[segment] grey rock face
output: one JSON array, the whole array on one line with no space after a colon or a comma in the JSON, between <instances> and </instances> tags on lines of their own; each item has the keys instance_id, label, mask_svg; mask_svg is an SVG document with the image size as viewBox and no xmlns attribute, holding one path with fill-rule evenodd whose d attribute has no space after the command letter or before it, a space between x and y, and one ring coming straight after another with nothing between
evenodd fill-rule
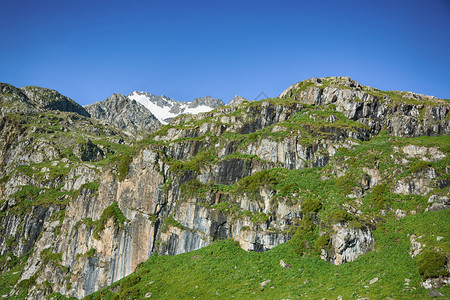
<instances>
[{"instance_id":1,"label":"grey rock face","mask_svg":"<svg viewBox=\"0 0 450 300\"><path fill-rule=\"evenodd\" d=\"M425 211L437 211L441 210L448 209L450 208L450 198L447 196L441 196L433 195L429 197L428 202L429 203L431 203L432 204L428 207L427 207Z\"/></svg>"},{"instance_id":2,"label":"grey rock face","mask_svg":"<svg viewBox=\"0 0 450 300\"><path fill-rule=\"evenodd\" d=\"M438 291L437 290L433 290L429 292L429 296L430 298L443 297L444 295Z\"/></svg>"},{"instance_id":3,"label":"grey rock face","mask_svg":"<svg viewBox=\"0 0 450 300\"><path fill-rule=\"evenodd\" d=\"M414 176L409 176L405 178L398 181L394 186L393 192L399 194L407 195L411 194L420 195L425 195L434 189L432 187L433 179L436 178L436 171L431 167L419 171L414 174Z\"/></svg>"},{"instance_id":4,"label":"grey rock face","mask_svg":"<svg viewBox=\"0 0 450 300\"><path fill-rule=\"evenodd\" d=\"M374 246L374 239L370 229L367 227L360 229L353 228L341 225L336 223L333 227L334 234L331 236L330 243L330 249L328 250L322 249L321 257L330 262L337 265L354 260L361 255L373 250Z\"/></svg>"},{"instance_id":5,"label":"grey rock face","mask_svg":"<svg viewBox=\"0 0 450 300\"><path fill-rule=\"evenodd\" d=\"M125 96L121 94L113 94L112 96L100 102L98 102L85 106L85 108L90 114L93 117L113 125L130 134L136 135L137 133L148 134L158 129L161 125L161 124L150 111L141 104L129 99ZM162 101L165 99L158 99Z\"/></svg>"},{"instance_id":6,"label":"grey rock face","mask_svg":"<svg viewBox=\"0 0 450 300\"><path fill-rule=\"evenodd\" d=\"M3 112L13 112L24 113L29 112L33 110L33 105L30 101L28 97L19 89L11 85L4 83L0 83L0 116L3 116Z\"/></svg>"},{"instance_id":7,"label":"grey rock face","mask_svg":"<svg viewBox=\"0 0 450 300\"><path fill-rule=\"evenodd\" d=\"M85 143L78 143L74 149L74 154L78 157L83 161L98 161L104 158L105 154L104 154L103 150L102 150L90 140L89 140Z\"/></svg>"},{"instance_id":8,"label":"grey rock face","mask_svg":"<svg viewBox=\"0 0 450 300\"><path fill-rule=\"evenodd\" d=\"M155 104L160 107L164 107L171 106L172 102L177 100L174 100L166 96L162 95L154 95L147 92L142 92L136 91L129 95L136 94L142 96L144 96L148 98L150 102L154 103Z\"/></svg>"}]
</instances>

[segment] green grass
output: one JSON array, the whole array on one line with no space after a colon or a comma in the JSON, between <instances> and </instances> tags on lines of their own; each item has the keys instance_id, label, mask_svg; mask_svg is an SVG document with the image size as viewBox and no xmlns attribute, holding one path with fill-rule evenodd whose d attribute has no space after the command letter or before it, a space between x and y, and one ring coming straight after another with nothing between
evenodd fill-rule
<instances>
[{"instance_id":1,"label":"green grass","mask_svg":"<svg viewBox=\"0 0 450 300\"><path fill-rule=\"evenodd\" d=\"M4 296L9 294L19 279L22 272L25 266L26 262L26 256L24 256L19 260L18 260L13 268L6 272L0 273L0 297ZM23 289L19 289L19 295L12 296L7 299L25 299L27 295L27 291Z\"/></svg>"}]
</instances>

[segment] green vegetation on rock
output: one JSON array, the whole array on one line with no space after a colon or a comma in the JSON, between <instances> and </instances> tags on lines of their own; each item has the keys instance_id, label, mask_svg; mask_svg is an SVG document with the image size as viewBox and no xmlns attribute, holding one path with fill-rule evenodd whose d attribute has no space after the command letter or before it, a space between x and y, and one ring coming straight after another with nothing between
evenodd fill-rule
<instances>
[{"instance_id":1,"label":"green vegetation on rock","mask_svg":"<svg viewBox=\"0 0 450 300\"><path fill-rule=\"evenodd\" d=\"M128 221L120 209L117 203L118 202L114 202L104 210L103 211L99 219L99 220L93 222L94 231L93 234L96 239L100 239L101 235L100 236L101 233L105 228L107 221L111 219L113 220L114 224L117 228L123 228L126 221L127 222Z\"/></svg>"}]
</instances>

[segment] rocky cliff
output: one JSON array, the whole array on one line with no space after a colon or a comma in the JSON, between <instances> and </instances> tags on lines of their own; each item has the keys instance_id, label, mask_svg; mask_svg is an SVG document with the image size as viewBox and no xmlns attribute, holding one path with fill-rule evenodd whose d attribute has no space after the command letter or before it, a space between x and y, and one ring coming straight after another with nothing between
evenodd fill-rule
<instances>
[{"instance_id":1,"label":"rocky cliff","mask_svg":"<svg viewBox=\"0 0 450 300\"><path fill-rule=\"evenodd\" d=\"M1 273L18 272L18 277L7 293L39 298L54 293L80 298L106 287L128 275L155 253L172 255L199 249L221 239L234 239L244 250L265 251L288 241L295 247L299 256L313 254L333 264L351 262L376 248L378 226L418 214L431 217L434 211L448 208L448 138L450 127L448 101L411 93L382 91L363 86L347 77L333 77L308 80L291 86L277 98L220 107L203 114L181 116L132 146L128 137L119 130L76 113L45 108L8 86L2 90L2 134L0 196L1 202L0 253L4 258L0 263ZM427 241L425 249L449 256L448 233L444 240ZM31 118L22 116L18 111L3 108L16 102L34 112ZM442 277L433 285L442 285L448 279ZM418 234L421 229L410 229Z\"/></svg>"}]
</instances>

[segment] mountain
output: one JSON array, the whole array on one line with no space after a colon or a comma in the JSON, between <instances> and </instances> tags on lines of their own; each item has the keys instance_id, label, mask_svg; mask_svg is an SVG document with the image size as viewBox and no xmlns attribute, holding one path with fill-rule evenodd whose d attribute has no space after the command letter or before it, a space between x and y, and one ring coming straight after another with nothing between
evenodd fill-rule
<instances>
[{"instance_id":1,"label":"mountain","mask_svg":"<svg viewBox=\"0 0 450 300\"><path fill-rule=\"evenodd\" d=\"M136 91L127 96L129 99L134 100L147 108L162 124L166 124L176 117L183 114L196 114L204 112L208 112L219 106L224 104L222 100L213 98L208 96L194 99L192 102L188 102L184 101L182 102L174 100L165 96L159 96L150 94L146 92L138 92Z\"/></svg>"},{"instance_id":2,"label":"mountain","mask_svg":"<svg viewBox=\"0 0 450 300\"><path fill-rule=\"evenodd\" d=\"M135 135L140 134L144 136L159 128L161 124L151 112L143 105L119 93L120 94L115 94L102 101L91 104L84 107L89 113L93 117L115 126L130 134L134 134Z\"/></svg>"},{"instance_id":3,"label":"mountain","mask_svg":"<svg viewBox=\"0 0 450 300\"><path fill-rule=\"evenodd\" d=\"M4 85L0 94L0 295L5 298L32 299L77 297L90 299L195 298L332 298L409 299L440 295L449 298L450 244L450 193L449 164L450 138L449 100L407 92L385 91L362 85L347 77L311 78L292 85L278 97L217 108L197 115L183 115L138 141L112 124L72 112L43 108L19 89ZM164 107L172 108L169 98L158 97Z\"/></svg>"}]
</instances>

